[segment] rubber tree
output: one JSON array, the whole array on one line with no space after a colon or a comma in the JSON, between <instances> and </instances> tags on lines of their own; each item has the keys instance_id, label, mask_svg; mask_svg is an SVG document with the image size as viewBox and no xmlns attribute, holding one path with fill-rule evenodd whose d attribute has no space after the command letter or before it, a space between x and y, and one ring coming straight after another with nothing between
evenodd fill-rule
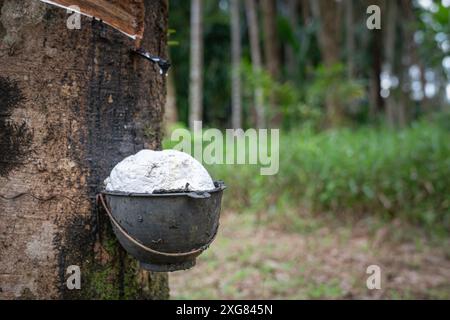
<instances>
[{"instance_id":1,"label":"rubber tree","mask_svg":"<svg viewBox=\"0 0 450 320\"><path fill-rule=\"evenodd\" d=\"M265 67L273 80L278 81L280 77L281 64L280 47L277 31L277 24L276 20L277 16L277 4L275 0L261 0L262 16L262 21L264 41L263 40L264 45ZM281 123L282 119L275 93L270 88L269 99L269 106L270 104L269 112L270 124L274 127L279 127Z\"/></svg>"},{"instance_id":2,"label":"rubber tree","mask_svg":"<svg viewBox=\"0 0 450 320\"><path fill-rule=\"evenodd\" d=\"M191 17L190 61L190 76L189 99L189 123L191 130L194 130L194 121L201 121L203 116L203 7L202 0L191 0Z\"/></svg>"},{"instance_id":3,"label":"rubber tree","mask_svg":"<svg viewBox=\"0 0 450 320\"><path fill-rule=\"evenodd\" d=\"M241 72L240 68L241 60L241 35L240 12L240 0L230 0L230 26L231 40L232 74L231 78L232 84L232 91L231 95L232 105L232 126L234 129L238 129L242 128L242 113Z\"/></svg>"},{"instance_id":4,"label":"rubber tree","mask_svg":"<svg viewBox=\"0 0 450 320\"><path fill-rule=\"evenodd\" d=\"M262 69L262 61L260 45L259 29L259 25L257 12L255 0L245 0L245 7L250 43L251 57L252 69L254 76L258 76ZM258 84L256 84L254 90L254 108L256 115L255 123L257 128L265 128L266 124L264 104L264 95L263 88Z\"/></svg>"},{"instance_id":5,"label":"rubber tree","mask_svg":"<svg viewBox=\"0 0 450 320\"><path fill-rule=\"evenodd\" d=\"M299 67L298 64L299 60L297 56L298 56L298 48L296 49L291 41L287 41L287 42L283 44L284 48L286 64L286 73L290 79L294 80L297 76ZM294 38L297 38L299 30L299 17L301 1L297 0L285 0L286 12L286 16L288 20Z\"/></svg>"},{"instance_id":6,"label":"rubber tree","mask_svg":"<svg viewBox=\"0 0 450 320\"><path fill-rule=\"evenodd\" d=\"M65 10L33 0L16 1L0 0L1 15L0 20L0 299L56 299L60 298L111 299L131 298L140 299L168 299L168 274L154 274L139 270L137 262L122 250L112 234L107 218L97 212L95 197L113 166L124 158L144 148L159 149L161 144L161 127L165 93L165 77L161 76L157 67L141 57L130 52L133 41L116 30L85 17L81 17L81 29L68 30L66 21L70 15ZM145 12L143 16L144 35L141 46L154 54L166 57L167 1L143 0L130 2L141 5ZM79 266L81 273L81 290L67 288L67 268L72 265Z\"/></svg>"},{"instance_id":7,"label":"rubber tree","mask_svg":"<svg viewBox=\"0 0 450 320\"><path fill-rule=\"evenodd\" d=\"M349 79L353 79L355 76L355 67L354 63L355 55L355 38L354 7L354 0L345 0L345 13L346 35L346 42L347 70L347 74Z\"/></svg>"},{"instance_id":8,"label":"rubber tree","mask_svg":"<svg viewBox=\"0 0 450 320\"><path fill-rule=\"evenodd\" d=\"M167 134L170 132L171 128L178 120L178 114L176 94L176 90L175 79L173 73L169 71L167 78L167 92L165 108L164 119L165 133Z\"/></svg>"},{"instance_id":9,"label":"rubber tree","mask_svg":"<svg viewBox=\"0 0 450 320\"><path fill-rule=\"evenodd\" d=\"M331 68L340 62L340 35L335 31L340 29L340 15L338 14L340 7L340 2L336 0L310 0L311 11L319 26L317 36L324 66L327 68ZM326 112L329 125L334 126L341 122L342 114L342 107L337 99L333 98L333 92L327 92L325 101L326 107Z\"/></svg>"},{"instance_id":10,"label":"rubber tree","mask_svg":"<svg viewBox=\"0 0 450 320\"><path fill-rule=\"evenodd\" d=\"M368 56L370 67L369 75L370 79L369 84L369 95L370 115L372 120L376 120L380 114L384 111L384 101L381 95L381 78L383 59L383 29L375 29L373 30L365 30L366 34L365 36L369 39L369 52ZM370 0L366 0L363 4L367 7L370 5L378 5L384 13L384 0L378 0L374 1Z\"/></svg>"}]
</instances>

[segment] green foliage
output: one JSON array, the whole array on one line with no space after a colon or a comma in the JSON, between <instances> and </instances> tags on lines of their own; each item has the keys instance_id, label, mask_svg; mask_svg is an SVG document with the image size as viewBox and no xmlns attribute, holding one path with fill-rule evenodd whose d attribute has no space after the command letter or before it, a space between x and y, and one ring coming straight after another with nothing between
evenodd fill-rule
<instances>
[{"instance_id":1,"label":"green foliage","mask_svg":"<svg viewBox=\"0 0 450 320\"><path fill-rule=\"evenodd\" d=\"M280 77L275 82L265 70L254 72L250 60L250 49L245 14L241 5L242 80L244 128L254 127L253 93L256 86L263 89L267 119L271 117L270 97L274 97L282 115L280 170L278 175L271 177L260 176L259 167L247 165L218 165L210 168L217 179L223 179L230 186L225 195L226 205L240 211L247 209L282 218L293 226L303 229L313 228L296 218L299 207L305 207L315 212L331 211L353 215L371 213L386 217L401 217L412 222L445 228L449 227L448 172L449 174L448 117L428 118L428 126L424 120L396 133L384 127L368 129L365 124L382 122L383 105L369 116L369 79L373 78L374 66L384 49L377 53L377 33L366 28L364 15L354 15L354 34L356 45L352 53L339 47L340 64L324 67L317 36L321 20L299 14L297 23L293 24L282 9L277 14L277 33L282 51ZM228 1L204 2L204 43L205 47L204 66L204 127L230 128L230 37ZM443 80L449 76L442 66L442 59L446 56L443 47L448 41L449 8L436 1L437 10L427 10L414 3L412 9L417 19L407 19L399 12L398 39L418 60L410 63L421 64L425 70L436 71ZM190 5L189 1L173 0L170 4L170 26L178 32L170 31L171 51L180 121L187 124L189 87L189 33ZM408 101L407 120L423 118L435 109L445 110L446 103L437 96L426 104ZM360 129L339 129L319 133L330 101L337 111L335 127L346 125ZM354 79L349 79L345 65L351 58L354 63ZM355 3L355 12L365 12L365 5ZM163 148L169 148L176 144L166 140ZM344 26L337 26L336 34L341 34ZM379 35L381 44L385 42L385 35ZM147 136L152 136L153 132L146 131ZM395 58L400 59L400 49Z\"/></svg>"},{"instance_id":2,"label":"green foliage","mask_svg":"<svg viewBox=\"0 0 450 320\"><path fill-rule=\"evenodd\" d=\"M170 40L171 36L174 34L176 34L176 30L174 29L169 29L168 32L168 46L178 46L179 44L179 42L178 41Z\"/></svg>"},{"instance_id":3,"label":"green foliage","mask_svg":"<svg viewBox=\"0 0 450 320\"><path fill-rule=\"evenodd\" d=\"M286 129L307 127L318 128L322 121L324 113L325 99L332 99L342 115L348 118L353 117L363 112L360 101L366 97L365 89L362 82L347 78L344 65L338 63L330 68L319 66L315 72L313 80L309 84L305 84L301 87L290 81L281 82L274 80L266 70L262 69L257 71L253 71L251 63L244 59L241 66L243 78L245 102L247 113L251 113L249 107L253 102L253 93L255 88L259 87L263 89L266 106L264 107L269 118L274 109L267 104L270 99L270 95L273 94L276 101L282 112L283 118L283 125Z\"/></svg>"},{"instance_id":4,"label":"green foliage","mask_svg":"<svg viewBox=\"0 0 450 320\"><path fill-rule=\"evenodd\" d=\"M325 68L323 64L323 54L318 41L318 33L322 22L313 16L307 14L307 10L298 15L295 24L291 21L288 7L279 3L276 18L276 34L278 38L280 57L280 84L272 80L263 71L253 74L250 64L250 50L246 17L243 4L241 2L241 37L243 65L244 111L243 118L246 126L254 126L254 114L252 97L254 84L262 84L266 88L277 87L281 102L283 127L290 128L318 125L325 111L325 98L332 100L339 112L337 119L333 125L376 123L384 111L381 105L374 115L369 116L368 105L372 78L377 59L381 58L385 62L377 50L377 33L366 28L365 4L356 2L354 6L354 13L353 33L356 46L351 53L345 49L346 34L335 56L341 62L334 66ZM228 1L210 2L203 3L204 15L204 91L203 95L204 115L203 120L205 124L220 128L230 127L231 103L230 14ZM397 65L402 58L400 47L405 51L402 56L410 60L409 65L419 65L425 70L436 72L440 83L439 95L444 94L443 89L449 74L442 66L449 40L448 33L450 22L449 8L440 1L434 1L432 10L423 8L416 1L403 12L399 9L398 16L396 57ZM169 26L171 59L177 94L177 106L180 120L187 123L189 104L189 85L190 1L170 0ZM415 101L415 107L408 111L408 122L432 111L442 110L446 102L442 101L431 108ZM345 71L346 65L351 59L354 66L354 79L349 79ZM342 20L334 31L336 37L344 36L345 26ZM411 86L411 81L404 78L405 84L398 88L405 88ZM270 117L271 107L266 105L266 114ZM401 74L400 70L394 70L398 78ZM408 73L406 64L403 68L403 73ZM384 33L379 40L385 42ZM410 13L415 16L408 17Z\"/></svg>"},{"instance_id":5,"label":"green foliage","mask_svg":"<svg viewBox=\"0 0 450 320\"><path fill-rule=\"evenodd\" d=\"M253 72L251 63L247 60L243 60L241 67L243 79L245 104L248 113L250 113L249 107L253 102L253 92L256 87L262 88L264 95L264 99L267 104L270 99L270 95L273 94L276 101L282 112L284 121L284 128L305 127L309 127L317 125L322 116L321 108L312 107L304 102L302 89L289 80L282 83L273 79L267 71L263 69ZM270 119L273 110L270 106L266 105L264 110Z\"/></svg>"},{"instance_id":6,"label":"green foliage","mask_svg":"<svg viewBox=\"0 0 450 320\"><path fill-rule=\"evenodd\" d=\"M448 142L450 137L448 129L421 122L401 131L391 131L384 128L364 128L356 130L340 129L316 134L309 130L282 132L280 139L280 172L274 176L260 176L259 167L251 165L216 165L209 168L214 178L224 180L229 187L225 194L225 207L240 211L263 212L274 219L293 208L307 208L314 212L331 212L354 215L375 214L385 218L398 217L414 223L446 230L450 227L450 187L447 180L450 175L450 146Z\"/></svg>"},{"instance_id":7,"label":"green foliage","mask_svg":"<svg viewBox=\"0 0 450 320\"><path fill-rule=\"evenodd\" d=\"M306 96L306 103L317 108L323 108L325 104L325 99L328 98L332 99L341 112L350 115L359 111L349 107L354 106L357 101L365 97L365 88L361 82L347 78L345 71L345 66L342 64L336 64L331 67L327 67L320 65L317 69L315 75L315 79L312 84L308 89ZM346 108L343 106L350 106Z\"/></svg>"},{"instance_id":8,"label":"green foliage","mask_svg":"<svg viewBox=\"0 0 450 320\"><path fill-rule=\"evenodd\" d=\"M442 6L444 5L438 1L433 4L436 6L436 10L431 11L427 10L417 10L416 14L418 18L416 23L409 26L410 30L417 30L418 50L426 66L433 67L439 67L435 70L440 70L444 73L444 69L440 68L443 59L446 55L446 50L442 50L441 48L444 42L449 41L448 32L450 29L450 8Z\"/></svg>"}]
</instances>

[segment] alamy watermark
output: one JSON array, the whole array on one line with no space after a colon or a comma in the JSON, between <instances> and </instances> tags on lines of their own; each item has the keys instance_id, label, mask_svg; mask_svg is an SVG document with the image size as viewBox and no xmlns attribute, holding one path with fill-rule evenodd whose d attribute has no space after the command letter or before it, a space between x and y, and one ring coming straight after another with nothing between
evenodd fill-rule
<instances>
[{"instance_id":1,"label":"alamy watermark","mask_svg":"<svg viewBox=\"0 0 450 320\"><path fill-rule=\"evenodd\" d=\"M70 274L66 281L66 285L69 290L75 290L73 289L80 290L81 288L81 270L79 266L75 265L70 265L67 269L66 274Z\"/></svg>"},{"instance_id":2,"label":"alamy watermark","mask_svg":"<svg viewBox=\"0 0 450 320\"><path fill-rule=\"evenodd\" d=\"M369 30L380 30L381 28L381 8L377 5L371 5L367 7L366 13L370 15L367 19L366 21L366 25Z\"/></svg>"},{"instance_id":3,"label":"alamy watermark","mask_svg":"<svg viewBox=\"0 0 450 320\"><path fill-rule=\"evenodd\" d=\"M366 21L366 27L370 30L377 30L381 29L381 10L380 6L376 5L369 5L366 10L366 12L369 16ZM67 13L71 15L67 19L66 25L69 30L81 30L81 10L79 6L75 5L67 6Z\"/></svg>"},{"instance_id":4,"label":"alamy watermark","mask_svg":"<svg viewBox=\"0 0 450 320\"><path fill-rule=\"evenodd\" d=\"M220 130L212 128L203 130L202 121L195 121L193 131L181 128L175 129L172 133L170 138L172 142L178 143L172 148L190 154L200 162L208 165L219 164L241 164L260 165L260 175L274 175L278 173L279 169L279 129L248 129L245 131L241 129L226 129L225 134Z\"/></svg>"},{"instance_id":5,"label":"alamy watermark","mask_svg":"<svg viewBox=\"0 0 450 320\"><path fill-rule=\"evenodd\" d=\"M81 28L81 13L80 15L81 10L80 7L76 6L77 5L68 6L67 13L71 15L67 18L66 25L69 30L80 30Z\"/></svg>"},{"instance_id":6,"label":"alamy watermark","mask_svg":"<svg viewBox=\"0 0 450 320\"><path fill-rule=\"evenodd\" d=\"M377 265L369 265L366 270L366 274L367 274L371 275L367 278L366 282L366 285L369 290L381 290L381 268Z\"/></svg>"}]
</instances>

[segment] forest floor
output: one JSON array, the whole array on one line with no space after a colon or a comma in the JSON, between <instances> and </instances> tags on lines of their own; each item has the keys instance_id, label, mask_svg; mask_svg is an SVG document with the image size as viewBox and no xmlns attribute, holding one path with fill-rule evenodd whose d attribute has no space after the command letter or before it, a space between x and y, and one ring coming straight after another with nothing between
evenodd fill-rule
<instances>
[{"instance_id":1,"label":"forest floor","mask_svg":"<svg viewBox=\"0 0 450 320\"><path fill-rule=\"evenodd\" d=\"M322 218L304 217L303 224L308 227L301 232L288 232L275 223L257 223L255 215L225 212L221 218L221 225L218 237L208 250L199 257L196 266L189 270L170 273L171 299L414 299L450 299L450 239L437 239L431 240L420 230L406 226L396 220L373 229L374 221L367 218L353 223L333 221ZM369 265L380 265L382 275L381 290L369 290L366 285L367 276L366 270Z\"/></svg>"}]
</instances>

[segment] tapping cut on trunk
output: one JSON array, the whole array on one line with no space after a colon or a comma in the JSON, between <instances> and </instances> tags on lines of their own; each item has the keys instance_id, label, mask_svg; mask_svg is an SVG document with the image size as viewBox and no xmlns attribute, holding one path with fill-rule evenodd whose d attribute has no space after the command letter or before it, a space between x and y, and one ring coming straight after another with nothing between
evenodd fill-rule
<instances>
[{"instance_id":1,"label":"tapping cut on trunk","mask_svg":"<svg viewBox=\"0 0 450 320\"><path fill-rule=\"evenodd\" d=\"M166 60L151 54L141 47L141 42L144 32L144 27L145 9L144 0L67 0L39 0L45 3L63 8L86 16L102 22L116 29L134 40L134 47L132 51L152 62L158 65L160 69L160 74L166 75L171 64Z\"/></svg>"},{"instance_id":2,"label":"tapping cut on trunk","mask_svg":"<svg viewBox=\"0 0 450 320\"><path fill-rule=\"evenodd\" d=\"M138 41L143 38L144 28L145 7L143 0L41 0L42 2L68 9L89 17L94 18L94 17L120 31L126 35ZM79 10L74 10L75 6L79 8Z\"/></svg>"}]
</instances>

